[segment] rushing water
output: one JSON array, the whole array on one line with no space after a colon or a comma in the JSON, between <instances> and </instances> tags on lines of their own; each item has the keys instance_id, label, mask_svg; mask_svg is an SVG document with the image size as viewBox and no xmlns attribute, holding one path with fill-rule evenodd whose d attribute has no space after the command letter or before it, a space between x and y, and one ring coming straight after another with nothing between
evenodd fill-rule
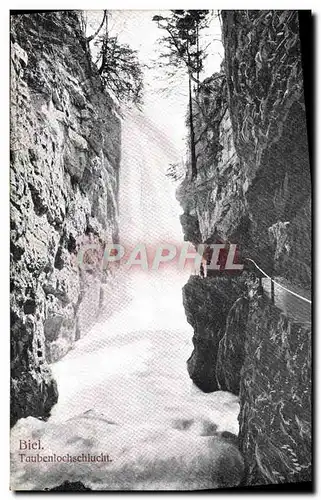
<instances>
[{"instance_id":1,"label":"rushing water","mask_svg":"<svg viewBox=\"0 0 321 500\"><path fill-rule=\"evenodd\" d=\"M216 429L238 433L237 417L238 409L237 398L228 393L220 392L205 395L193 385L186 370L186 361L192 350L192 329L187 323L182 303L182 287L188 278L188 271L179 271L171 267L157 272L124 272L121 285L128 289L126 304L106 320L102 318L84 338L80 339L66 357L52 366L59 390L59 399L47 424L32 418L20 420L13 431L13 440L24 439L32 434L33 439L39 438L47 453L108 453L114 462L106 464L21 464L17 459L13 466L13 482L26 488L52 487L66 480L83 482L95 489L193 489L208 488L216 485L211 464L230 451L218 442L211 444L210 440ZM120 182L120 220L121 242L129 246L142 242L151 247L159 242L176 242L182 240L177 203L174 196L174 188L164 174L173 153L169 144L141 114L132 112L126 118L123 128L122 148L123 152Z\"/></svg>"}]
</instances>

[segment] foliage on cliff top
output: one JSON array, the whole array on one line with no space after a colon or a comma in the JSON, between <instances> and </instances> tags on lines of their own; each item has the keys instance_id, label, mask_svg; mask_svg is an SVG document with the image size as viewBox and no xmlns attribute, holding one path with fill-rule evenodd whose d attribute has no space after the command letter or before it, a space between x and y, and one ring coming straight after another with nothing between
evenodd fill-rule
<instances>
[{"instance_id":1,"label":"foliage on cliff top","mask_svg":"<svg viewBox=\"0 0 321 500\"><path fill-rule=\"evenodd\" d=\"M188 74L188 119L189 141L191 172L192 179L196 178L197 174L197 165L196 144L194 120L193 102L200 86L200 75L203 69L203 64L206 57L206 50L200 46L200 34L203 28L207 27L209 10L172 10L168 16L154 16L153 19L164 33L160 41L165 51L160 55L162 65L168 70L170 67L172 72L182 69Z\"/></svg>"}]
</instances>

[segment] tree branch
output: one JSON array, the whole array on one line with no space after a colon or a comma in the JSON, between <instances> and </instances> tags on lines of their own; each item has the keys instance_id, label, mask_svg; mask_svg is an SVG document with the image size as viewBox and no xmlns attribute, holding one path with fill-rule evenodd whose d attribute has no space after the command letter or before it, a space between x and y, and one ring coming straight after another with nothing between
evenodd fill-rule
<instances>
[{"instance_id":1,"label":"tree branch","mask_svg":"<svg viewBox=\"0 0 321 500\"><path fill-rule=\"evenodd\" d=\"M102 21L100 25L94 34L86 38L86 39L88 43L90 42L98 35L102 28L104 23L107 16L107 10L104 10L104 13Z\"/></svg>"}]
</instances>

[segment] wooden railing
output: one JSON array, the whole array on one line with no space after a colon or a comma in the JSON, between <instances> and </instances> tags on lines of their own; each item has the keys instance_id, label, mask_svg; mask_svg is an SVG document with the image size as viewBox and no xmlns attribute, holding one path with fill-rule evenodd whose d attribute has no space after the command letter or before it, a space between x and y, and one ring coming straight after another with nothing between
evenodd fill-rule
<instances>
[{"instance_id":1,"label":"wooden railing","mask_svg":"<svg viewBox=\"0 0 321 500\"><path fill-rule=\"evenodd\" d=\"M255 266L263 275L271 280L271 296L273 303L274 301L274 285L275 285L283 289L287 292L306 302L310 304L312 303L312 301L296 293L277 282L270 276L266 273L258 266L254 260L249 258L247 258L243 259L252 262Z\"/></svg>"}]
</instances>

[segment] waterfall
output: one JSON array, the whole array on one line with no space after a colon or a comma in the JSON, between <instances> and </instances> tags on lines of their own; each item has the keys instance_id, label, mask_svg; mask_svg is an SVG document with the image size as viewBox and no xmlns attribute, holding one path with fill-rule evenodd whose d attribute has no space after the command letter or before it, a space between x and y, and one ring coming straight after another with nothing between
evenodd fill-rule
<instances>
[{"instance_id":1,"label":"waterfall","mask_svg":"<svg viewBox=\"0 0 321 500\"><path fill-rule=\"evenodd\" d=\"M119 207L119 220L120 242L126 249L133 250L137 244L144 244L151 259L159 243L169 243L179 246L183 240L183 234L179 219L180 208L175 196L175 185L165 174L170 164L178 161L179 153L169 139L156 126L151 119L136 109L124 112L124 119L122 129L122 156L120 176ZM156 288L159 299L167 293L165 287L174 287L181 296L180 289L188 278L188 271L175 272L174 266L169 266L165 269L161 268L157 271L141 272L139 268L132 267L129 279L127 271L127 285L134 296L140 295L148 290L153 293L154 299Z\"/></svg>"},{"instance_id":2,"label":"waterfall","mask_svg":"<svg viewBox=\"0 0 321 500\"><path fill-rule=\"evenodd\" d=\"M122 129L122 156L120 176L120 191L119 195L120 217L119 221L121 242L128 243L146 242L150 245L159 241L181 241L183 236L179 220L179 208L175 196L175 188L173 184L165 175L167 169L170 163L177 161L179 154L171 143L144 114L136 110L132 110L125 113Z\"/></svg>"},{"instance_id":3,"label":"waterfall","mask_svg":"<svg viewBox=\"0 0 321 500\"><path fill-rule=\"evenodd\" d=\"M238 433L238 399L229 393L204 394L193 385L186 370L186 361L192 350L192 329L187 323L183 309L181 288L188 278L188 271L179 271L172 267L156 271L119 272L120 285L130 290L125 306L106 319L99 321L85 337L79 340L67 356L52 366L59 390L59 399L48 422L38 421L31 417L19 421L13 431L13 441L31 435L40 440L47 453L78 455L84 453L93 455L108 454L113 462L100 464L42 463L33 468L33 464L14 462L11 474L16 487L30 488L52 487L67 481L81 481L92 489L204 489L220 486L218 475L228 477L229 485L238 484L240 474L237 463L242 465L236 448L216 437L216 430ZM129 246L144 243L151 248L161 242L178 243L183 239L179 220L179 208L175 198L175 187L165 174L168 165L178 155L171 143L143 113L131 110L124 115L122 146L122 163L120 175L120 243ZM228 469L218 471L223 459L226 468L230 460L231 477Z\"/></svg>"}]
</instances>

